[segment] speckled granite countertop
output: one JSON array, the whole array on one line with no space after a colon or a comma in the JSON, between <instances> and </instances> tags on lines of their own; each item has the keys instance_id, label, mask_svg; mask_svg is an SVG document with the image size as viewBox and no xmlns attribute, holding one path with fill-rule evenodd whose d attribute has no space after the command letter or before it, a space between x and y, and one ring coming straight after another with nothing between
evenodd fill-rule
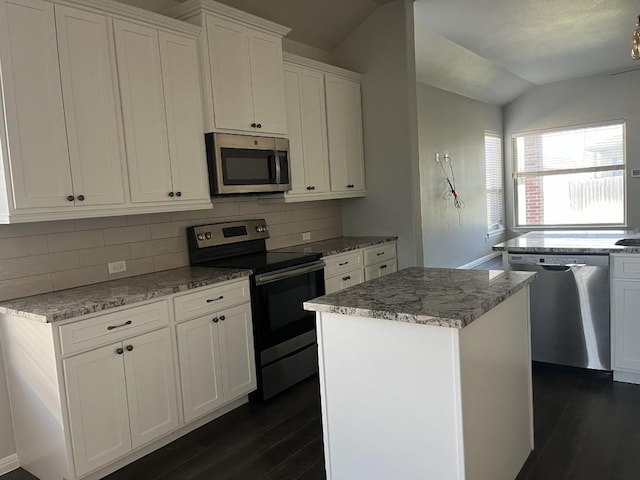
<instances>
[{"instance_id":1,"label":"speckled granite countertop","mask_svg":"<svg viewBox=\"0 0 640 480\"><path fill-rule=\"evenodd\" d=\"M535 279L536 273L532 272L465 270L460 269L420 268L413 267L369 281L341 291L305 302L304 306L308 310L365 317L380 318L389 320L457 328L463 328L523 288Z\"/></svg>"},{"instance_id":2,"label":"speckled granite countertop","mask_svg":"<svg viewBox=\"0 0 640 480\"><path fill-rule=\"evenodd\" d=\"M518 253L565 253L598 254L621 253L640 253L640 246L627 247L615 245L616 241L625 238L640 238L640 233L636 230L610 230L606 231L544 231L530 232L492 247L494 251L506 251Z\"/></svg>"},{"instance_id":3,"label":"speckled granite countertop","mask_svg":"<svg viewBox=\"0 0 640 480\"><path fill-rule=\"evenodd\" d=\"M150 274L142 275L38 295L10 300L0 303L0 313L10 314L41 322L50 323L89 314L139 302L250 275L250 270L184 267Z\"/></svg>"},{"instance_id":4,"label":"speckled granite countertop","mask_svg":"<svg viewBox=\"0 0 640 480\"><path fill-rule=\"evenodd\" d=\"M338 254L379 244L390 242L397 240L397 236L382 236L354 237L344 236L326 240L277 249L274 251L291 252L316 253L320 253L324 256L328 256Z\"/></svg>"}]
</instances>

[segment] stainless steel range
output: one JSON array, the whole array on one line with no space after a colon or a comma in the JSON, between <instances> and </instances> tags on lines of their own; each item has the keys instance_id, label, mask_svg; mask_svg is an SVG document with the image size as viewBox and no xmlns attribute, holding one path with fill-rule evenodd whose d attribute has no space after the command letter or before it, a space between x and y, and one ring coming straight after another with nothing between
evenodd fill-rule
<instances>
[{"instance_id":1,"label":"stainless steel range","mask_svg":"<svg viewBox=\"0 0 640 480\"><path fill-rule=\"evenodd\" d=\"M191 266L250 269L253 273L250 278L258 388L249 398L254 401L267 399L318 371L317 351L314 313L303 310L303 302L324 294L324 263L316 253L271 252L266 250L265 239L270 236L264 219L194 226L187 229L190 261Z\"/></svg>"}]
</instances>

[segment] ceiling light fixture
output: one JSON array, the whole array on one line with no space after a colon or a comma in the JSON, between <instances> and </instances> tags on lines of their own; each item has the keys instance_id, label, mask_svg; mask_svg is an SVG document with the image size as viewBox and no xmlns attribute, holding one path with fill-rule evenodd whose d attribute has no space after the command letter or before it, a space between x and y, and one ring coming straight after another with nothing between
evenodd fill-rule
<instances>
[{"instance_id":1,"label":"ceiling light fixture","mask_svg":"<svg viewBox=\"0 0 640 480\"><path fill-rule=\"evenodd\" d=\"M640 16L638 16L638 20L637 22L635 31L632 38L631 55L634 60L640 60Z\"/></svg>"}]
</instances>

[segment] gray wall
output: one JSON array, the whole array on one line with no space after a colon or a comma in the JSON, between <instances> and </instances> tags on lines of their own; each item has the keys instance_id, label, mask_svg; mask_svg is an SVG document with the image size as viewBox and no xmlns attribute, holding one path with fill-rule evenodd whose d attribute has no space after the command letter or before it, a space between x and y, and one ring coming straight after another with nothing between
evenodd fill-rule
<instances>
[{"instance_id":1,"label":"gray wall","mask_svg":"<svg viewBox=\"0 0 640 480\"><path fill-rule=\"evenodd\" d=\"M456 267L492 253L491 246L503 240L503 236L487 238L486 213L484 131L502 132L502 113L500 107L483 103L418 82L418 123L424 264L426 266ZM452 201L443 199L443 194L446 190L446 183L441 168L434 160L436 152L450 155L455 174L456 187L466 207L459 210L454 207Z\"/></svg>"},{"instance_id":2,"label":"gray wall","mask_svg":"<svg viewBox=\"0 0 640 480\"><path fill-rule=\"evenodd\" d=\"M509 147L511 134L520 132L557 127L602 122L621 119L626 121L626 150L627 172L632 168L640 168L640 87L640 70L616 75L602 75L555 83L536 87L504 107L503 114L505 146ZM627 224L636 227L640 226L640 179L627 177ZM507 224L511 229L514 224L513 207L513 181L507 180ZM506 172L505 178L511 179L512 156L510 148L505 148Z\"/></svg>"},{"instance_id":3,"label":"gray wall","mask_svg":"<svg viewBox=\"0 0 640 480\"><path fill-rule=\"evenodd\" d=\"M15 446L13 432L13 428L6 384L2 352L0 349L0 461L5 458L15 453Z\"/></svg>"},{"instance_id":4,"label":"gray wall","mask_svg":"<svg viewBox=\"0 0 640 480\"><path fill-rule=\"evenodd\" d=\"M415 61L413 49L413 10L411 1L397 0L379 8L362 23L333 53L337 65L365 74L362 84L364 143L366 163L366 198L342 200L343 231L344 235L398 235L398 258L399 268L420 265L422 260L419 221L417 146L417 136L415 132Z\"/></svg>"}]
</instances>

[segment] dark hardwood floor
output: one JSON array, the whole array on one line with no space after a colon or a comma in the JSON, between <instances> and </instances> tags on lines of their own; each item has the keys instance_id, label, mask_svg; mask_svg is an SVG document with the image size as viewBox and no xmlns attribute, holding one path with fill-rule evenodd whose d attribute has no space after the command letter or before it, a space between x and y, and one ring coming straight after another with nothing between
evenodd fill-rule
<instances>
[{"instance_id":1,"label":"dark hardwood floor","mask_svg":"<svg viewBox=\"0 0 640 480\"><path fill-rule=\"evenodd\" d=\"M252 480L324 480L319 391L316 378L311 378L264 404L246 405L170 444L107 477L111 480L221 480L225 479ZM536 447L516 480L640 480L640 386L612 382L609 375L588 371L536 364L534 368L534 406ZM31 480L35 479L21 468L3 476L0 480Z\"/></svg>"}]
</instances>

